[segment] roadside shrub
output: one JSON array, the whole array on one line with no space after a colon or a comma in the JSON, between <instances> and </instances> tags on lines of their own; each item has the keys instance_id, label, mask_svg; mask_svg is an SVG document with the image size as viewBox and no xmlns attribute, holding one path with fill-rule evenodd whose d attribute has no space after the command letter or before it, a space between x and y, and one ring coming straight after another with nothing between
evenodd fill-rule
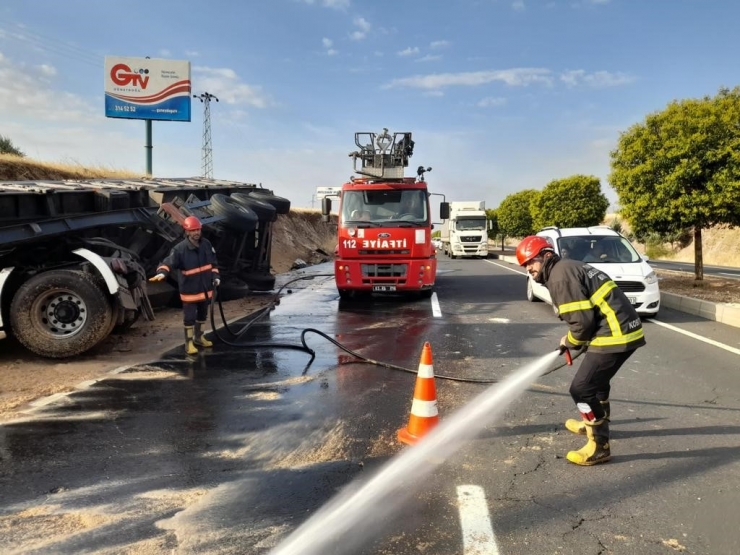
<instances>
[{"instance_id":1,"label":"roadside shrub","mask_svg":"<svg viewBox=\"0 0 740 555\"><path fill-rule=\"evenodd\" d=\"M0 135L0 154L8 154L17 156L21 157L25 157L25 153L15 146L10 138Z\"/></svg>"}]
</instances>

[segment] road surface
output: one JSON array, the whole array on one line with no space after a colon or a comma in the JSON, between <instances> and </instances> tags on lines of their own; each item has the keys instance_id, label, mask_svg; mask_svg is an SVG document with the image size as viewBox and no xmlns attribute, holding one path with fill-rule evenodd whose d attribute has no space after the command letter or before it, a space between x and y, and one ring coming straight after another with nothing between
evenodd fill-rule
<instances>
[{"instance_id":1,"label":"road surface","mask_svg":"<svg viewBox=\"0 0 740 555\"><path fill-rule=\"evenodd\" d=\"M1 426L0 540L9 553L230 553L266 554L344 488L366 481L404 449L395 439L398 429L407 425L415 381L413 374L361 363L320 336L308 331L306 341L316 352L315 360L298 350L271 347L233 348L220 345L192 362L175 353L153 366L135 368L43 405L24 419ZM540 553L596 554L739 553L740 541L735 515L740 501L740 340L736 329L663 308L659 319L645 322L648 345L637 352L614 379L612 393L612 462L592 468L576 467L563 459L568 450L580 448L584 440L564 430L562 422L578 415L567 392L573 370L567 367L542 377L508 408L501 420L482 429L476 438L435 469L416 490L400 488L388 501L356 509L363 518L350 537L330 537L331 529L322 528L318 539L329 538L331 546L320 553L423 555L506 555ZM332 279L320 278L301 284L244 338L250 343L299 345L302 330L318 329L362 356L416 370L424 341L432 344L435 375L480 380L502 379L556 348L565 328L546 304L525 301L525 279L517 268L491 260L451 260L441 256L436 295L430 300L339 303ZM443 422L488 386L437 378L438 405ZM405 493L411 496L397 513L386 512Z\"/></svg>"}]
</instances>

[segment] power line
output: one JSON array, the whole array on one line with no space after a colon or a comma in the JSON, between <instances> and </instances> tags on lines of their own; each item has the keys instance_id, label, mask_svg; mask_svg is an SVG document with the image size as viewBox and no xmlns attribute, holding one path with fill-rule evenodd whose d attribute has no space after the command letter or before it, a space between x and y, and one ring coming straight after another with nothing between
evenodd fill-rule
<instances>
[{"instance_id":1,"label":"power line","mask_svg":"<svg viewBox=\"0 0 740 555\"><path fill-rule=\"evenodd\" d=\"M213 165L212 150L211 129L210 106L211 100L220 101L217 97L207 92L197 95L193 95L194 98L198 98L204 105L203 134L202 157L202 177L212 179L213 177Z\"/></svg>"}]
</instances>

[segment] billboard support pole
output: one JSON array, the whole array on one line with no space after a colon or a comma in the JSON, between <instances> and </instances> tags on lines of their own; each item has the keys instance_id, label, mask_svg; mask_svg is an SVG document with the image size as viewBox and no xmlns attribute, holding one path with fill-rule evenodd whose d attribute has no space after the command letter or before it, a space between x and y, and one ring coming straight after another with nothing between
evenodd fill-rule
<instances>
[{"instance_id":1,"label":"billboard support pole","mask_svg":"<svg viewBox=\"0 0 740 555\"><path fill-rule=\"evenodd\" d=\"M147 176L152 177L152 151L153 147L152 142L152 120L145 120L146 138L145 148L146 150L146 172Z\"/></svg>"}]
</instances>

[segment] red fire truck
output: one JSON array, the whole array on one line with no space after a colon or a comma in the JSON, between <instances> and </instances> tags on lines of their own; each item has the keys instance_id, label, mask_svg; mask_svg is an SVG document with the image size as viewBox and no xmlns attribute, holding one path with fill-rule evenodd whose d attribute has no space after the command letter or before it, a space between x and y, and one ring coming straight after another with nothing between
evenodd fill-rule
<instances>
[{"instance_id":1,"label":"red fire truck","mask_svg":"<svg viewBox=\"0 0 740 555\"><path fill-rule=\"evenodd\" d=\"M432 169L419 166L416 178L404 176L404 169L413 153L414 143L410 132L389 133L386 128L381 133L365 132L355 133L355 142L359 150L349 154L354 159L354 172L360 175L343 184L339 193L338 236L335 263L335 276L337 288L341 298L355 297L375 293L414 293L430 298L435 283L437 262L435 250L431 242L432 225L428 189L423 173ZM331 198L325 197L322 201L322 212L326 221L331 211ZM440 218L447 219L448 203L440 203Z\"/></svg>"}]
</instances>

